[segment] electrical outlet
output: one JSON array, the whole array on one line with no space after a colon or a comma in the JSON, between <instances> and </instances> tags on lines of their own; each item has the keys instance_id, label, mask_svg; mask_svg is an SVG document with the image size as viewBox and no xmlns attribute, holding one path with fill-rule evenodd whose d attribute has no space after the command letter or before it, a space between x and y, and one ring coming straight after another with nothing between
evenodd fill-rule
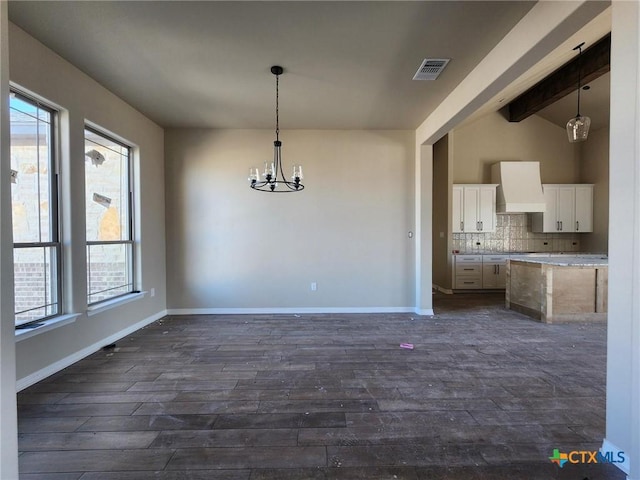
<instances>
[{"instance_id":1,"label":"electrical outlet","mask_svg":"<svg viewBox=\"0 0 640 480\"><path fill-rule=\"evenodd\" d=\"M317 284L316 282L312 282L311 285L311 291L316 291L317 289Z\"/></svg>"},{"instance_id":2,"label":"electrical outlet","mask_svg":"<svg viewBox=\"0 0 640 480\"><path fill-rule=\"evenodd\" d=\"M155 297L155 288L151 288L150 291L150 297Z\"/></svg>"}]
</instances>

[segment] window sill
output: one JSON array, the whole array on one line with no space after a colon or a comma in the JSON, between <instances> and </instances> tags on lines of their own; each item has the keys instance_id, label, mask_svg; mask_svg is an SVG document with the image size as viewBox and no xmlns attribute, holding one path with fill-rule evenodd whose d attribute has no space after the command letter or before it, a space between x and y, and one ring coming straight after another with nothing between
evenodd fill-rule
<instances>
[{"instance_id":1,"label":"window sill","mask_svg":"<svg viewBox=\"0 0 640 480\"><path fill-rule=\"evenodd\" d=\"M129 294L115 298L111 300L107 300L98 304L87 307L87 315L92 316L97 314L122 305L143 298L148 292L144 291Z\"/></svg>"},{"instance_id":2,"label":"window sill","mask_svg":"<svg viewBox=\"0 0 640 480\"><path fill-rule=\"evenodd\" d=\"M42 321L42 325L33 328L16 330L15 333L15 337L16 343L46 332L50 331L75 322L77 318L81 316L81 314L76 313L74 314L66 314L62 315Z\"/></svg>"}]
</instances>

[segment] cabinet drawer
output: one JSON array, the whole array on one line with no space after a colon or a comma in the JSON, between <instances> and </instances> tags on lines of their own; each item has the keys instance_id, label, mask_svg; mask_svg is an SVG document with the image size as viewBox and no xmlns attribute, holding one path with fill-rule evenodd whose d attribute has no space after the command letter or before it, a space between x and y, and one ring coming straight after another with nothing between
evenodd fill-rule
<instances>
[{"instance_id":1,"label":"cabinet drawer","mask_svg":"<svg viewBox=\"0 0 640 480\"><path fill-rule=\"evenodd\" d=\"M456 264L463 263L481 263L482 261L482 255L455 255L455 262Z\"/></svg>"},{"instance_id":2,"label":"cabinet drawer","mask_svg":"<svg viewBox=\"0 0 640 480\"><path fill-rule=\"evenodd\" d=\"M455 273L456 277L462 275L482 275L482 265L478 263L476 264L469 263L467 264L456 264L455 269Z\"/></svg>"},{"instance_id":3,"label":"cabinet drawer","mask_svg":"<svg viewBox=\"0 0 640 480\"><path fill-rule=\"evenodd\" d=\"M482 289L482 276L458 276L455 280L455 289Z\"/></svg>"},{"instance_id":4,"label":"cabinet drawer","mask_svg":"<svg viewBox=\"0 0 640 480\"><path fill-rule=\"evenodd\" d=\"M504 265L510 256L506 255L483 255L482 258L483 264L497 264Z\"/></svg>"}]
</instances>

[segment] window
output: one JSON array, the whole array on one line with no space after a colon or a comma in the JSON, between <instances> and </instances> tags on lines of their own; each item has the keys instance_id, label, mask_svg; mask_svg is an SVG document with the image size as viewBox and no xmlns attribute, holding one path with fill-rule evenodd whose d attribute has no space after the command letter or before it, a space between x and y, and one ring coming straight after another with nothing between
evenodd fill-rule
<instances>
[{"instance_id":1,"label":"window","mask_svg":"<svg viewBox=\"0 0 640 480\"><path fill-rule=\"evenodd\" d=\"M88 304L92 304L133 292L133 275L133 247L131 169L131 148L116 140L91 128L85 128L85 173Z\"/></svg>"},{"instance_id":2,"label":"window","mask_svg":"<svg viewBox=\"0 0 640 480\"><path fill-rule=\"evenodd\" d=\"M60 314L61 309L61 248L59 236L58 195L55 137L57 115L54 110L16 91L12 91L10 101L10 138L12 214L14 246L15 320L17 327L23 327L30 323Z\"/></svg>"}]
</instances>

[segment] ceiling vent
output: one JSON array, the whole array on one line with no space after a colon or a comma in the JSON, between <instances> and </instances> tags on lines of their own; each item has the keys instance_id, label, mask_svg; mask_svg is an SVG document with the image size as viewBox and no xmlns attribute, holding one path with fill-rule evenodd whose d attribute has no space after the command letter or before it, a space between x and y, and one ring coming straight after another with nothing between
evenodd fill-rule
<instances>
[{"instance_id":1,"label":"ceiling vent","mask_svg":"<svg viewBox=\"0 0 640 480\"><path fill-rule=\"evenodd\" d=\"M437 78L444 69L450 60L451 59L432 59L426 58L422 63L415 74L412 80L436 80Z\"/></svg>"}]
</instances>

